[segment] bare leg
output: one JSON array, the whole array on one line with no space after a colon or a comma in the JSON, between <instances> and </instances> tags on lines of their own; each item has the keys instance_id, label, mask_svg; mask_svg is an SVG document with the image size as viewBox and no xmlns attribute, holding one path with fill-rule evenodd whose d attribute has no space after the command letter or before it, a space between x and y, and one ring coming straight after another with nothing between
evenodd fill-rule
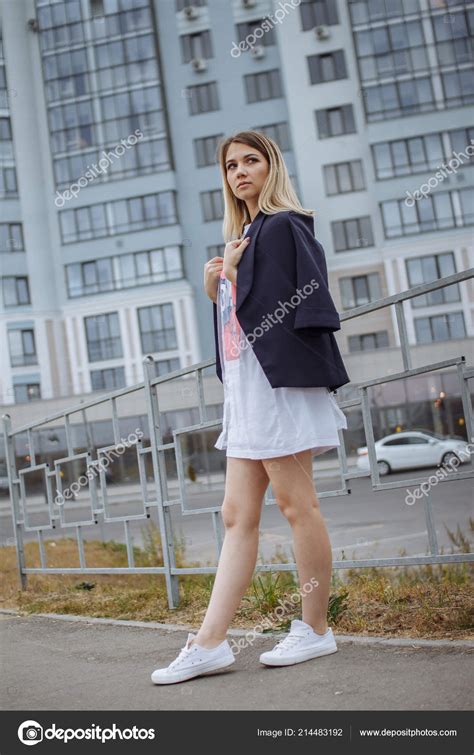
<instances>
[{"instance_id":1,"label":"bare leg","mask_svg":"<svg viewBox=\"0 0 474 755\"><path fill-rule=\"evenodd\" d=\"M269 479L261 461L256 460L227 457L227 467L224 499L221 512L224 525L226 530L211 597L204 620L194 641L202 647L214 647L225 639L227 630L247 588L251 580L257 559L260 521L263 498Z\"/></svg>"},{"instance_id":2,"label":"bare leg","mask_svg":"<svg viewBox=\"0 0 474 755\"><path fill-rule=\"evenodd\" d=\"M308 592L302 595L302 619L319 634L323 634L327 629L327 614L332 568L332 552L329 538L325 523L321 513L312 475L312 457L310 449L295 454L262 461L270 479L275 497L282 512L288 520L292 528L294 548L299 580L300 590L306 584ZM310 589L312 583L310 579L317 580L318 584L314 589Z\"/></svg>"}]
</instances>

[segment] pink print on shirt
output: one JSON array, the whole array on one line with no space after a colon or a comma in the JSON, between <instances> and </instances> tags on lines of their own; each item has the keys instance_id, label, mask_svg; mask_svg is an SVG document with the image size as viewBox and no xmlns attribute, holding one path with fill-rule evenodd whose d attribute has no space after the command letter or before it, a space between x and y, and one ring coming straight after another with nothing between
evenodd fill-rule
<instances>
[{"instance_id":1,"label":"pink print on shirt","mask_svg":"<svg viewBox=\"0 0 474 755\"><path fill-rule=\"evenodd\" d=\"M219 297L221 310L221 314L223 333L224 355L226 362L240 358L240 338L241 328L236 315L236 286L225 278L224 272L221 271L219 283L220 287Z\"/></svg>"}]
</instances>

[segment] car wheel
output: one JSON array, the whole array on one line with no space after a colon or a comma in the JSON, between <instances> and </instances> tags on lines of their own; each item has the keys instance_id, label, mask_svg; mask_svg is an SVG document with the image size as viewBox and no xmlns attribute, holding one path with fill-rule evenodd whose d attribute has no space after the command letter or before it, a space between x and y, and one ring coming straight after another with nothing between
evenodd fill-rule
<instances>
[{"instance_id":1,"label":"car wheel","mask_svg":"<svg viewBox=\"0 0 474 755\"><path fill-rule=\"evenodd\" d=\"M444 454L441 464L443 465L447 465L451 463L456 459L456 460L460 461L456 453L451 451Z\"/></svg>"},{"instance_id":2,"label":"car wheel","mask_svg":"<svg viewBox=\"0 0 474 755\"><path fill-rule=\"evenodd\" d=\"M389 474L391 470L390 466L386 461L380 460L377 463L379 474L380 476L384 476Z\"/></svg>"}]
</instances>

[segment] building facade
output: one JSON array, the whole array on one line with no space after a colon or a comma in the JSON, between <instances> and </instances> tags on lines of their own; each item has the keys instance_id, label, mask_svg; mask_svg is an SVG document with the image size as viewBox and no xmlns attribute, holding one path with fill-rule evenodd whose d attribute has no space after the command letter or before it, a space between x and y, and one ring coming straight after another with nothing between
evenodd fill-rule
<instances>
[{"instance_id":1,"label":"building facade","mask_svg":"<svg viewBox=\"0 0 474 755\"><path fill-rule=\"evenodd\" d=\"M202 287L205 260L223 252L221 178L214 157L220 137L249 127L263 130L279 142L303 207L316 209L315 234L325 248L333 297L340 312L474 266L474 187L472 166L474 81L473 70L474 3L451 0L305 0L279 3L260 0L32 0L1 3L2 56L0 62L1 195L0 242L1 307L0 312L0 404L19 403L40 398L55 399L139 383L144 355L153 354L159 375L214 355L211 305ZM406 306L407 328L416 359L433 362L468 351L473 332L474 293L469 284L459 284L413 300ZM394 308L348 321L337 337L353 382L402 370Z\"/></svg>"}]
</instances>

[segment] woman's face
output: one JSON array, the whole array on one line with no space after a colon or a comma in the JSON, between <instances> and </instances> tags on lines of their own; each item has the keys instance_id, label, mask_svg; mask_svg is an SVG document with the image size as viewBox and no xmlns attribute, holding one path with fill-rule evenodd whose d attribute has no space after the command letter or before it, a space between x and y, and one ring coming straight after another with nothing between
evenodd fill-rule
<instances>
[{"instance_id":1,"label":"woman's face","mask_svg":"<svg viewBox=\"0 0 474 755\"><path fill-rule=\"evenodd\" d=\"M264 155L257 149L248 145L234 142L228 147L226 158L226 174L229 185L235 196L250 204L255 204L269 172L269 165Z\"/></svg>"}]
</instances>

